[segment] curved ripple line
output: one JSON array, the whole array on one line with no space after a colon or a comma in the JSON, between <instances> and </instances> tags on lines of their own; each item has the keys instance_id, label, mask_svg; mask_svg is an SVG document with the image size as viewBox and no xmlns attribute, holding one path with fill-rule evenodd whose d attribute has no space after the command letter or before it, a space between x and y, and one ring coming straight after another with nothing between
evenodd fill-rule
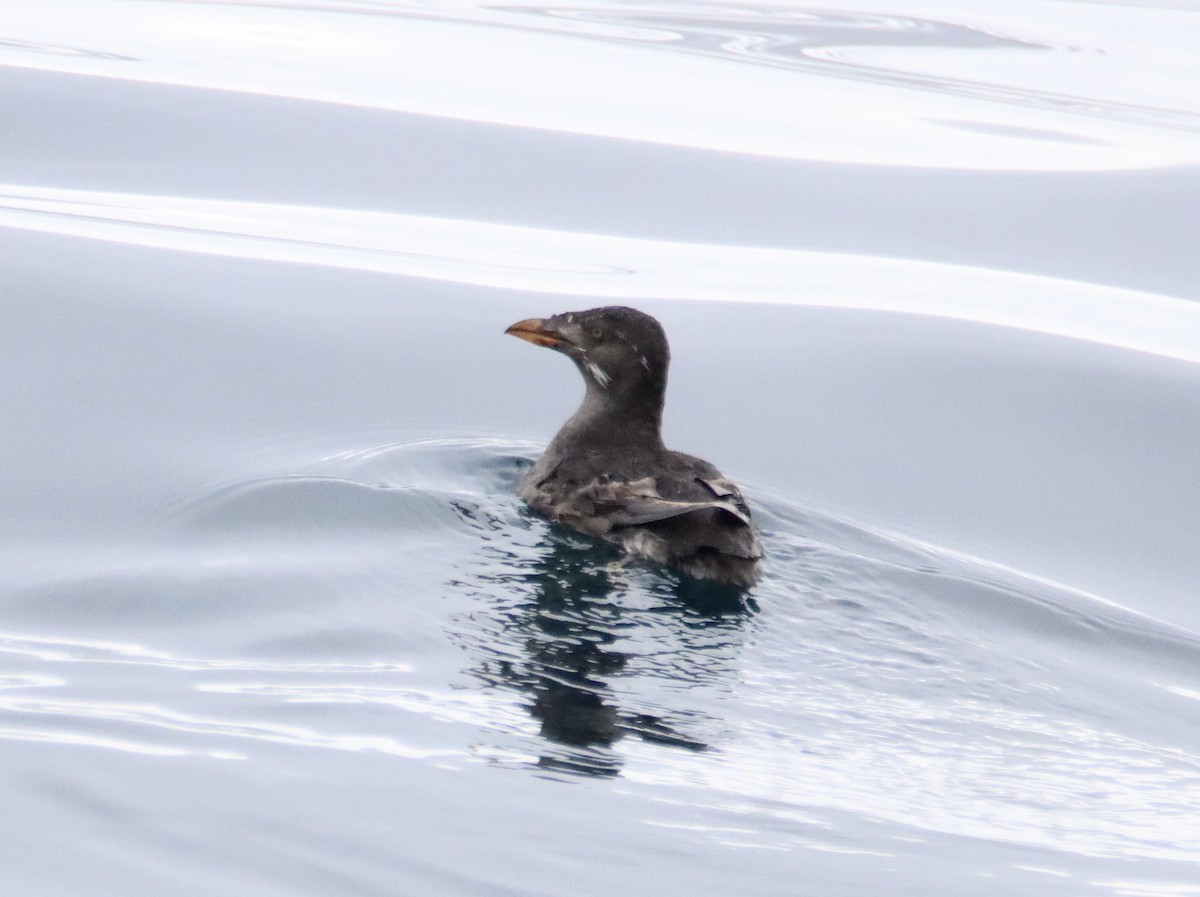
<instances>
[{"instance_id":1,"label":"curved ripple line","mask_svg":"<svg viewBox=\"0 0 1200 897\"><path fill-rule=\"evenodd\" d=\"M1109 55L1103 47L1067 45L1054 41L1052 24L1040 23L1045 34L1020 36L1021 29L1002 29L975 11L972 18L959 18L962 13L941 12L941 19L900 9L890 14L858 10L781 9L772 7L706 9L700 16L649 3L608 10L571 10L580 21L608 23L617 22L630 26L627 34L589 34L593 38L631 43L655 40L661 49L850 80L918 89L979 100L1200 132L1200 117L1195 110L1165 108L1161 102L1141 103L1049 90L1033 77L1020 75L1037 57L1025 56L1025 66L978 66L982 50L1010 52L1014 50L1086 53L1090 59ZM993 80L922 69L932 63L960 59L963 49L973 50L967 72L986 72ZM560 16L560 8L524 7L521 12ZM633 26L659 28L674 39L664 40L660 33L640 34ZM1044 131L1044 136L1053 140L1054 131ZM952 51L933 55L931 50Z\"/></svg>"},{"instance_id":2,"label":"curved ripple line","mask_svg":"<svg viewBox=\"0 0 1200 897\"><path fill-rule=\"evenodd\" d=\"M37 674L0 674L0 691L16 689L51 687L59 687L65 684L65 680L60 678Z\"/></svg>"},{"instance_id":3,"label":"curved ripple line","mask_svg":"<svg viewBox=\"0 0 1200 897\"><path fill-rule=\"evenodd\" d=\"M196 690L204 693L273 698L292 704L367 704L384 706L430 717L441 722L477 725L484 719L492 719L504 713L512 720L522 720L521 711L487 693L475 691L459 690L447 693L430 689L377 687L351 684L305 683L222 682L196 685Z\"/></svg>"},{"instance_id":4,"label":"curved ripple line","mask_svg":"<svg viewBox=\"0 0 1200 897\"><path fill-rule=\"evenodd\" d=\"M104 748L145 755L171 757L191 755L196 752L189 749L160 746L82 733L8 727L0 727L0 740L8 740Z\"/></svg>"},{"instance_id":5,"label":"curved ripple line","mask_svg":"<svg viewBox=\"0 0 1200 897\"><path fill-rule=\"evenodd\" d=\"M356 752L372 751L410 759L426 759L461 755L462 751L443 749L422 749L409 746L392 737L375 735L325 734L309 728L257 722L234 722L183 714L152 705L70 701L35 701L26 699L8 700L0 699L0 710L35 715L59 716L141 726L157 730ZM39 728L33 731L12 727L0 731L0 737L79 743L82 738L105 746L128 745L132 743L77 733L46 732ZM146 752L195 753L190 750L157 746L138 745L134 748Z\"/></svg>"},{"instance_id":6,"label":"curved ripple line","mask_svg":"<svg viewBox=\"0 0 1200 897\"><path fill-rule=\"evenodd\" d=\"M491 287L626 300L658 298L752 302L917 314L1032 331L1200 363L1200 304L1171 297L1050 277L931 262L795 250L684 243L399 214L302 206L0 185L0 226L156 248L261 260L347 268Z\"/></svg>"},{"instance_id":7,"label":"curved ripple line","mask_svg":"<svg viewBox=\"0 0 1200 897\"><path fill-rule=\"evenodd\" d=\"M34 657L46 662L97 663L153 666L189 671L230 671L239 672L348 674L410 673L414 670L408 663L382 662L364 664L344 663L256 661L237 659L213 659L180 657L132 644L0 633L0 654ZM59 683L46 677L46 681L28 682L23 685L50 685ZM4 686L0 679L0 687L24 687L14 685Z\"/></svg>"}]
</instances>

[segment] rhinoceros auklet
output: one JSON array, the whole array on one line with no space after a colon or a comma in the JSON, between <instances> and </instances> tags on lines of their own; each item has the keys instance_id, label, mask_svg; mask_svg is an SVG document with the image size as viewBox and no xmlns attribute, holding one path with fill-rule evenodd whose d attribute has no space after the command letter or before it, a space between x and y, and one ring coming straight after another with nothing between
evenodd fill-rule
<instances>
[{"instance_id":1,"label":"rhinoceros auklet","mask_svg":"<svg viewBox=\"0 0 1200 897\"><path fill-rule=\"evenodd\" d=\"M660 434L669 360L668 342L660 323L652 317L629 307L606 307L517 322L506 333L565 354L577 365L587 385L584 400L519 485L519 494L534 510L581 532L606 539L629 553L668 565L689 576L739 586L753 585L760 573L762 550L745 502L736 486L706 461L665 448Z\"/></svg>"}]
</instances>

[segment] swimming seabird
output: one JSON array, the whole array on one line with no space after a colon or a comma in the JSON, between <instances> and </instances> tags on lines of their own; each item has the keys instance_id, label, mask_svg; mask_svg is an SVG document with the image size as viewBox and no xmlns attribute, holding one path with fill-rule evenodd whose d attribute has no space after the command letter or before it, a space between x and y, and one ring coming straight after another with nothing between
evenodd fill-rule
<instances>
[{"instance_id":1,"label":"swimming seabird","mask_svg":"<svg viewBox=\"0 0 1200 897\"><path fill-rule=\"evenodd\" d=\"M519 495L536 512L586 534L600 537L635 555L672 567L690 577L745 587L753 584L760 574L762 550L748 507L738 488L707 461L665 448L660 434L670 351L663 328L656 319L633 308L613 306L520 321L507 328L506 333L565 354L577 365L587 385L583 401L519 485Z\"/></svg>"}]
</instances>

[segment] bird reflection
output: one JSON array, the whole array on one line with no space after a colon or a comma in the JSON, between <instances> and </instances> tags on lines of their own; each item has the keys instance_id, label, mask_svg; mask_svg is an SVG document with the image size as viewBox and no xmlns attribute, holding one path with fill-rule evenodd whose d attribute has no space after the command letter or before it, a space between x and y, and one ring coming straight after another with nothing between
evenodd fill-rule
<instances>
[{"instance_id":1,"label":"bird reflection","mask_svg":"<svg viewBox=\"0 0 1200 897\"><path fill-rule=\"evenodd\" d=\"M676 579L618 566L620 555L609 545L588 540L558 526L525 520L537 540L522 547L492 539L485 549L486 563L478 575L455 583L488 602L459 636L476 657L471 672L487 684L520 692L540 729L539 767L600 776L617 776L622 764L612 745L627 736L695 752L709 747L702 738L679 731L696 713L638 713L623 709L611 682L649 673L672 680L711 681L738 643L740 631L753 607L743 592L727 586ZM653 658L630 647L649 633L654 637Z\"/></svg>"}]
</instances>

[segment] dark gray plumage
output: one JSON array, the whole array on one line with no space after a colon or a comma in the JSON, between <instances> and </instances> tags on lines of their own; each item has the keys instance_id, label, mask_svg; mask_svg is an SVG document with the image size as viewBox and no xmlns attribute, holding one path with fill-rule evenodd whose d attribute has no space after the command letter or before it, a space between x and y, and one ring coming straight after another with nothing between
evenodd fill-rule
<instances>
[{"instance_id":1,"label":"dark gray plumage","mask_svg":"<svg viewBox=\"0 0 1200 897\"><path fill-rule=\"evenodd\" d=\"M660 435L669 360L668 344L660 323L652 317L628 307L606 307L517 322L505 332L563 353L576 363L588 387L581 405L519 485L519 495L537 512L587 534L604 538L631 553L662 563L692 577L740 586L751 586L760 574L762 550L746 504L736 486L707 461L666 449Z\"/></svg>"}]
</instances>

